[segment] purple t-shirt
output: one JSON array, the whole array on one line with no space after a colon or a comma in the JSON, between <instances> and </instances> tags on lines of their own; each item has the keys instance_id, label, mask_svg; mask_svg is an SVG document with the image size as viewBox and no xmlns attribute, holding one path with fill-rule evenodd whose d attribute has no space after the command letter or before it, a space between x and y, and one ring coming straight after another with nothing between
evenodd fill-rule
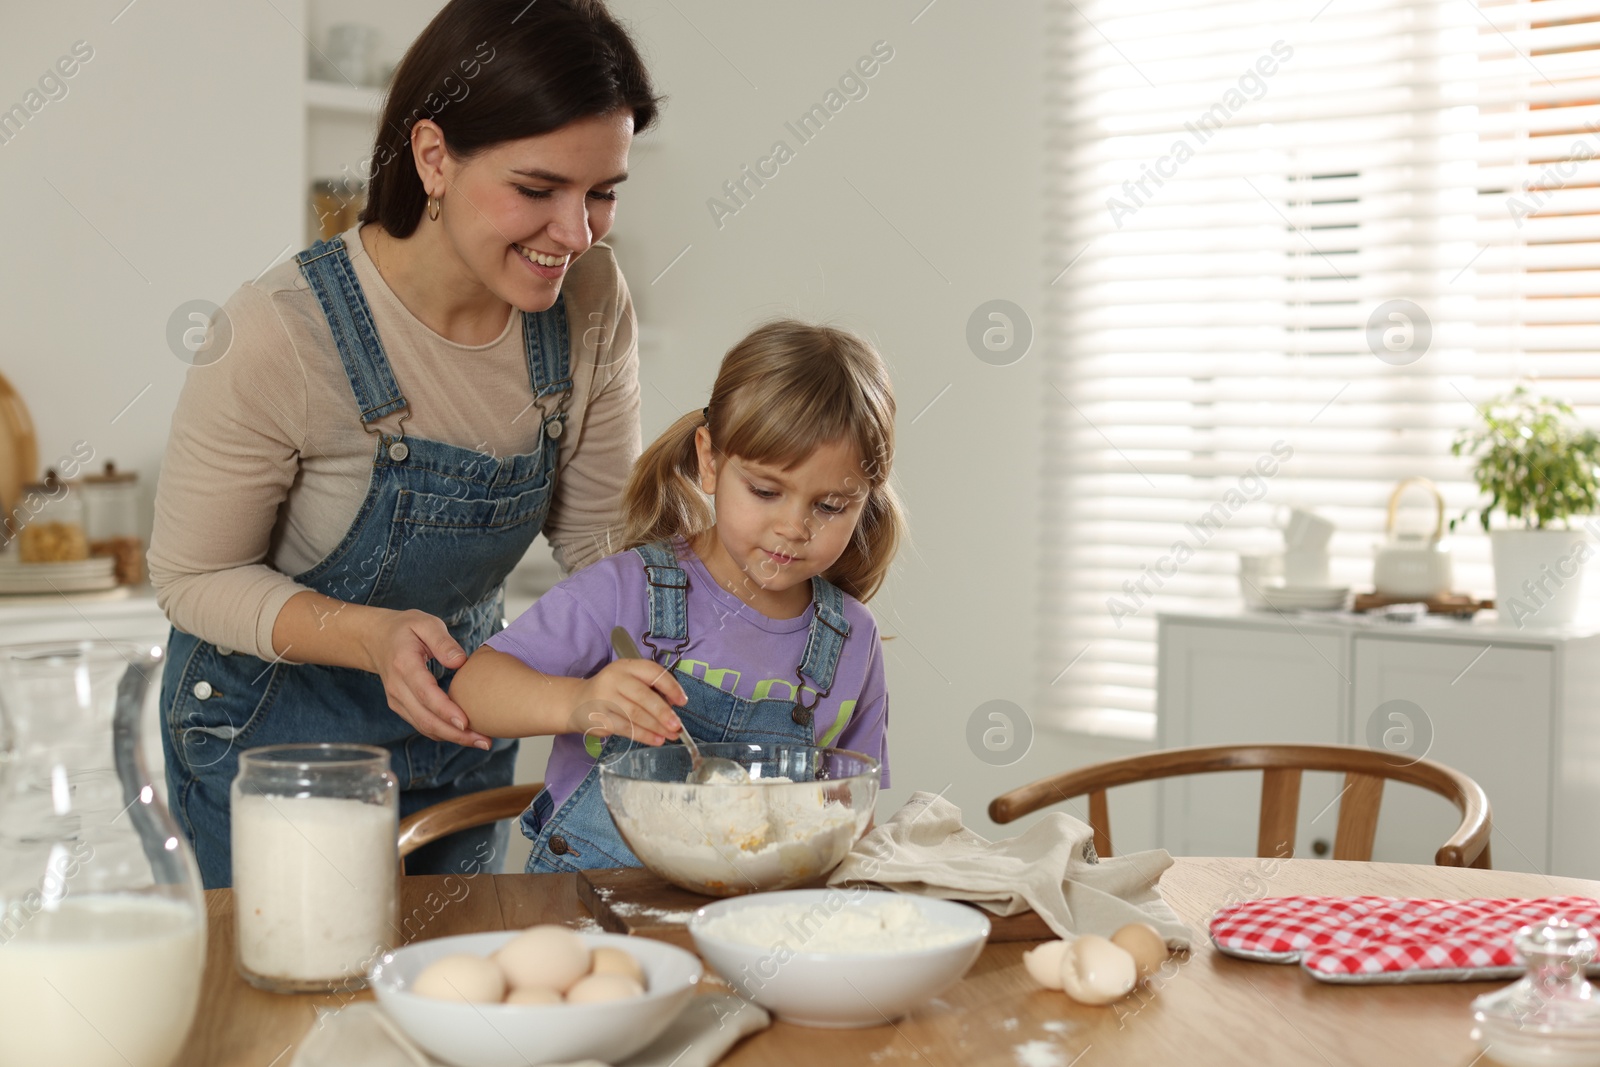
<instances>
[{"instance_id":1,"label":"purple t-shirt","mask_svg":"<svg viewBox=\"0 0 1600 1067\"><path fill-rule=\"evenodd\" d=\"M648 624L647 588L641 557L630 550L607 557L572 575L539 598L531 608L485 644L547 674L589 678L614 659L609 638L612 627L623 626L648 655L641 637ZM678 557L689 578L687 623L690 641L675 669L748 700L766 697L793 699L796 669L802 661L815 606L793 619L770 619L717 585L697 556L679 541ZM861 752L882 761L881 786L890 786L886 733L888 706L880 642L875 620L865 606L845 593L843 612L850 626L830 693L816 705L814 723L817 744ZM581 733L555 736L544 780L557 807L576 789L595 761Z\"/></svg>"}]
</instances>

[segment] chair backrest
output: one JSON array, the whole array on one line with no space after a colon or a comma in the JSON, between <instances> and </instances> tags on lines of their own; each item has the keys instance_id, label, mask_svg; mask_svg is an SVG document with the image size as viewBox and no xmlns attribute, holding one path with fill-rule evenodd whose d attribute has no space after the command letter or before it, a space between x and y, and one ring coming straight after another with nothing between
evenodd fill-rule
<instances>
[{"instance_id":1,"label":"chair backrest","mask_svg":"<svg viewBox=\"0 0 1600 1067\"><path fill-rule=\"evenodd\" d=\"M1088 794L1095 849L1102 856L1112 855L1106 789L1116 786L1177 776L1225 771L1262 770L1263 780L1257 854L1263 857L1292 855L1295 842L1301 780L1303 771L1344 772L1333 858L1370 861L1385 779L1392 779L1423 787L1450 800L1463 816L1459 827L1435 854L1436 865L1490 867L1491 808L1483 790L1474 780L1451 768L1423 758L1408 763L1389 753L1354 746L1261 744L1178 748L1095 764L1030 783L997 797L989 806L990 818L1003 824L1051 804Z\"/></svg>"},{"instance_id":2,"label":"chair backrest","mask_svg":"<svg viewBox=\"0 0 1600 1067\"><path fill-rule=\"evenodd\" d=\"M398 842L401 860L426 844L455 832L520 815L543 787L542 781L485 790L453 798L415 812L400 822Z\"/></svg>"}]
</instances>

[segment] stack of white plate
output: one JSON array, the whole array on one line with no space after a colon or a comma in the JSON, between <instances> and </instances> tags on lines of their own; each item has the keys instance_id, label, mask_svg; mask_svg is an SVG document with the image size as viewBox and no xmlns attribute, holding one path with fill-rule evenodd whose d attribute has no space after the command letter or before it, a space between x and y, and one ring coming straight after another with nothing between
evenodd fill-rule
<instances>
[{"instance_id":1,"label":"stack of white plate","mask_svg":"<svg viewBox=\"0 0 1600 1067\"><path fill-rule=\"evenodd\" d=\"M1311 610L1330 611L1344 609L1351 590L1346 586L1303 586L1264 584L1259 587L1260 594L1270 608L1282 611L1299 610Z\"/></svg>"},{"instance_id":2,"label":"stack of white plate","mask_svg":"<svg viewBox=\"0 0 1600 1067\"><path fill-rule=\"evenodd\" d=\"M25 563L11 557L0 559L0 595L43 594L108 590L116 587L115 560L110 557L94 557L83 561L40 563Z\"/></svg>"}]
</instances>

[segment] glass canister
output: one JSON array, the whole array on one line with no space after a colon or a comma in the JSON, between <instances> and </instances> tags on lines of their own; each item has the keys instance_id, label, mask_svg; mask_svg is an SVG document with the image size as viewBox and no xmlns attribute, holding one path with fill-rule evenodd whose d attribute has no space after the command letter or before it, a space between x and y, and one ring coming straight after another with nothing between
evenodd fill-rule
<instances>
[{"instance_id":1,"label":"glass canister","mask_svg":"<svg viewBox=\"0 0 1600 1067\"><path fill-rule=\"evenodd\" d=\"M101 473L85 475L78 480L83 504L85 529L90 555L114 558L117 583L123 585L137 585L144 579L144 548L141 535L140 500L137 473L118 470L114 462L107 461Z\"/></svg>"},{"instance_id":2,"label":"glass canister","mask_svg":"<svg viewBox=\"0 0 1600 1067\"><path fill-rule=\"evenodd\" d=\"M89 547L85 529L85 513L81 497L52 470L47 471L44 481L24 486L21 505L14 512L13 524L20 519L22 523L18 539L18 551L21 562L38 563L80 561L89 558Z\"/></svg>"},{"instance_id":3,"label":"glass canister","mask_svg":"<svg viewBox=\"0 0 1600 1067\"><path fill-rule=\"evenodd\" d=\"M205 961L206 913L199 874L188 845L152 787L139 747L140 723L151 682L160 682L162 649L117 641L0 646L0 1062L9 1067L168 1067L179 1056L198 1006Z\"/></svg>"},{"instance_id":4,"label":"glass canister","mask_svg":"<svg viewBox=\"0 0 1600 1067\"><path fill-rule=\"evenodd\" d=\"M397 927L399 790L386 749L355 744L297 744L259 747L242 752L231 792L232 866L238 969L251 984L273 992L315 992L359 988L372 964L393 947Z\"/></svg>"}]
</instances>

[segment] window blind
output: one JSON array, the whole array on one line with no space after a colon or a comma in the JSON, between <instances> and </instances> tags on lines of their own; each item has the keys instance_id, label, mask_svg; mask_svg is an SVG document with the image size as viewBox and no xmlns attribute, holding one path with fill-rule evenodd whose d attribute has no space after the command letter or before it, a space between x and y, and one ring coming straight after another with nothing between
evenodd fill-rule
<instances>
[{"instance_id":1,"label":"window blind","mask_svg":"<svg viewBox=\"0 0 1600 1067\"><path fill-rule=\"evenodd\" d=\"M1421 474L1440 486L1453 517L1477 499L1467 461L1449 455L1450 440L1477 417L1474 408L1526 378L1536 391L1571 399L1587 422L1600 415L1600 0L1213 2L1193 0L1064 0L1049 11L1052 125L1048 175L1054 279L1049 286L1044 632L1040 706L1056 726L1133 737L1153 737L1156 613L1237 604L1237 553L1281 546L1274 524L1286 505L1311 506L1338 526L1331 546L1334 582L1370 589L1372 549L1382 540L1389 493L1401 479ZM1487 538L1465 528L1454 537L1457 588L1492 596ZM1401 514L1407 528L1432 523L1420 495Z\"/></svg>"}]
</instances>

